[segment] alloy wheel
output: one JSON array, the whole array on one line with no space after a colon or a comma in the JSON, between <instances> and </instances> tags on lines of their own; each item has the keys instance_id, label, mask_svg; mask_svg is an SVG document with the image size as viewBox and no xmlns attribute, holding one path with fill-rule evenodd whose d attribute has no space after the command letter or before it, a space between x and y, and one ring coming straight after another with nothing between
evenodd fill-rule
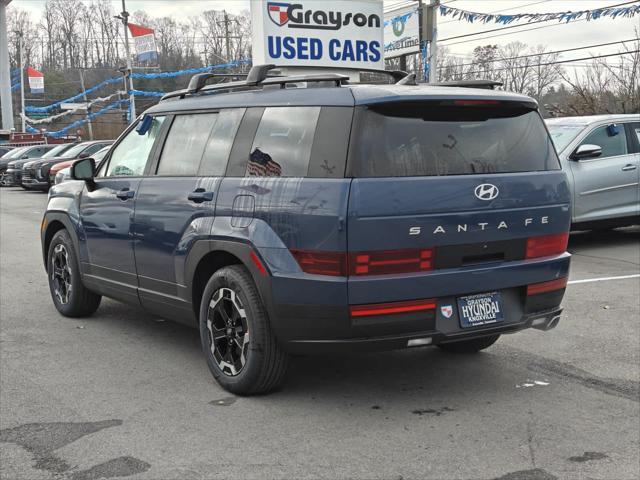
<instances>
[{"instance_id":1,"label":"alloy wheel","mask_svg":"<svg viewBox=\"0 0 640 480\"><path fill-rule=\"evenodd\" d=\"M66 248L63 244L59 244L54 247L54 249L51 261L51 276L54 292L55 295L60 303L64 305L68 304L72 290L72 273L69 261L69 255Z\"/></svg>"},{"instance_id":2,"label":"alloy wheel","mask_svg":"<svg viewBox=\"0 0 640 480\"><path fill-rule=\"evenodd\" d=\"M209 347L215 361L222 372L229 376L236 376L242 371L246 363L249 343L250 340L246 313L243 305L237 293L231 289L225 287L217 290L213 295L210 302L207 315L207 327L209 338Z\"/></svg>"}]
</instances>

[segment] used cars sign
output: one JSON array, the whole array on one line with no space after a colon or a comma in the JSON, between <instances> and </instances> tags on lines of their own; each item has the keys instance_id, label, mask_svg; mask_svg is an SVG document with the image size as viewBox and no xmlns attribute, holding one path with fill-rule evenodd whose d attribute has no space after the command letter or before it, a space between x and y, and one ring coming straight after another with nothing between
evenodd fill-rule
<instances>
[{"instance_id":1,"label":"used cars sign","mask_svg":"<svg viewBox=\"0 0 640 480\"><path fill-rule=\"evenodd\" d=\"M384 68L383 47L383 6L381 0L330 0L322 2L309 0L294 2L260 1L251 2L253 32L254 64L272 63L283 66L316 66L346 68Z\"/></svg>"}]
</instances>

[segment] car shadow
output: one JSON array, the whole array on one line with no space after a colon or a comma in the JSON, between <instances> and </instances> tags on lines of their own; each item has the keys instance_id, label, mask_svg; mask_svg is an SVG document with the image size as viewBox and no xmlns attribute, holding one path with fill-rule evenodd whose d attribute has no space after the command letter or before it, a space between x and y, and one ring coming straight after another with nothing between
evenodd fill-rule
<instances>
[{"instance_id":1,"label":"car shadow","mask_svg":"<svg viewBox=\"0 0 640 480\"><path fill-rule=\"evenodd\" d=\"M453 397L464 403L471 390L490 400L501 390L514 388L517 382L526 380L528 373L526 365L505 360L505 353L497 346L475 355L456 355L445 352L436 347L427 347L362 354L297 356L291 357L286 379L283 386L268 397L278 401L284 397L305 404L321 397L323 402L343 406L366 399L372 409L384 404L394 404L413 397L418 410L435 408L427 414L439 415L437 408L454 408L444 400ZM198 329L163 320L142 311L110 301L98 310L96 321L108 323L111 336L131 336L147 339L149 348L178 357L185 369L202 377L201 381L216 384L206 368L197 368L206 364L201 348Z\"/></svg>"},{"instance_id":2,"label":"car shadow","mask_svg":"<svg viewBox=\"0 0 640 480\"><path fill-rule=\"evenodd\" d=\"M618 246L628 245L636 243L640 240L640 226L622 228L606 230L593 230L572 232L569 238L569 244L568 248L570 252L575 248L585 248L603 246L611 247Z\"/></svg>"}]
</instances>

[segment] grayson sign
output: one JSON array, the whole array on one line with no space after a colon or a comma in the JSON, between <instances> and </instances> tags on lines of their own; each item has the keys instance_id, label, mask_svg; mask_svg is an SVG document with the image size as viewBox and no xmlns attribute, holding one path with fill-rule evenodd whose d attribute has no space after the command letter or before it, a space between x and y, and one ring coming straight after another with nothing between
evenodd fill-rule
<instances>
[{"instance_id":1,"label":"grayson sign","mask_svg":"<svg viewBox=\"0 0 640 480\"><path fill-rule=\"evenodd\" d=\"M303 0L295 2L261 1L251 1L252 20L253 64L273 63L279 66L316 66L340 68L373 68L384 69L383 44L383 6L381 0L329 0L320 2L316 0Z\"/></svg>"}]
</instances>

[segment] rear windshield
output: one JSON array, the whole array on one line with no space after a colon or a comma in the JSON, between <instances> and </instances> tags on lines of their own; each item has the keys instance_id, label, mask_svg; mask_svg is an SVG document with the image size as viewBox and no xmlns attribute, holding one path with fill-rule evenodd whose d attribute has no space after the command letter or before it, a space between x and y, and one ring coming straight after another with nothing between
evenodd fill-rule
<instances>
[{"instance_id":1,"label":"rear windshield","mask_svg":"<svg viewBox=\"0 0 640 480\"><path fill-rule=\"evenodd\" d=\"M559 169L560 165L551 141L539 113L519 104L457 106L450 104L424 102L417 104L393 104L359 109L355 126L350 163L351 174L356 177L386 177L431 176L541 171Z\"/></svg>"}]
</instances>

